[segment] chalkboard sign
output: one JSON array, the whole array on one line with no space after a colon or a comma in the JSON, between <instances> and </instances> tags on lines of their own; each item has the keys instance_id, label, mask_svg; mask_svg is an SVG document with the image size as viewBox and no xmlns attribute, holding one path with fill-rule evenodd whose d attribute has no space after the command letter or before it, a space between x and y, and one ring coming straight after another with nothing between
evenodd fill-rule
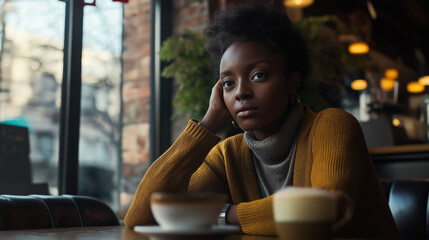
<instances>
[{"instance_id":1,"label":"chalkboard sign","mask_svg":"<svg viewBox=\"0 0 429 240\"><path fill-rule=\"evenodd\" d=\"M31 175L31 168L29 158L30 149L29 144L29 136L28 129L24 127L10 125L4 124L0 124L0 183L31 183L32 180Z\"/></svg>"}]
</instances>

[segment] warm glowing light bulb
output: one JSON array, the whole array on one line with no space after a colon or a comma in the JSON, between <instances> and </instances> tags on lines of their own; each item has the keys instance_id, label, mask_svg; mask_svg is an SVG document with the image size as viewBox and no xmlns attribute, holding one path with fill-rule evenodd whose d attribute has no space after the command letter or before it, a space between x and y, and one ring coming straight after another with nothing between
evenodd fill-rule
<instances>
[{"instance_id":1,"label":"warm glowing light bulb","mask_svg":"<svg viewBox=\"0 0 429 240\"><path fill-rule=\"evenodd\" d=\"M399 119L398 118L394 118L392 121L392 124L396 127L398 127L400 124L401 123Z\"/></svg>"},{"instance_id":2,"label":"warm glowing light bulb","mask_svg":"<svg viewBox=\"0 0 429 240\"><path fill-rule=\"evenodd\" d=\"M367 43L363 42L356 42L349 45L349 51L351 54L362 55L360 54L365 54L369 52L369 47Z\"/></svg>"},{"instance_id":3,"label":"warm glowing light bulb","mask_svg":"<svg viewBox=\"0 0 429 240\"><path fill-rule=\"evenodd\" d=\"M420 93L424 91L424 85L421 84L417 82L409 82L407 85L407 91L410 93Z\"/></svg>"},{"instance_id":4,"label":"warm glowing light bulb","mask_svg":"<svg viewBox=\"0 0 429 240\"><path fill-rule=\"evenodd\" d=\"M284 0L283 2L286 7L295 8L302 8L307 7L313 4L314 0Z\"/></svg>"},{"instance_id":5,"label":"warm glowing light bulb","mask_svg":"<svg viewBox=\"0 0 429 240\"><path fill-rule=\"evenodd\" d=\"M394 89L395 81L395 80L388 78L382 78L380 81L380 85L381 89L387 92L392 91Z\"/></svg>"},{"instance_id":6,"label":"warm glowing light bulb","mask_svg":"<svg viewBox=\"0 0 429 240\"><path fill-rule=\"evenodd\" d=\"M398 75L398 70L394 68L388 68L390 69L386 69L385 73L385 77L388 78L393 79L397 79L399 74Z\"/></svg>"},{"instance_id":7,"label":"warm glowing light bulb","mask_svg":"<svg viewBox=\"0 0 429 240\"><path fill-rule=\"evenodd\" d=\"M429 75L425 75L427 76L423 76L418 79L418 82L423 85L429 85Z\"/></svg>"},{"instance_id":8,"label":"warm glowing light bulb","mask_svg":"<svg viewBox=\"0 0 429 240\"><path fill-rule=\"evenodd\" d=\"M351 88L354 90L363 90L367 88L367 84L366 80L361 79L358 79L354 80L351 84Z\"/></svg>"}]
</instances>

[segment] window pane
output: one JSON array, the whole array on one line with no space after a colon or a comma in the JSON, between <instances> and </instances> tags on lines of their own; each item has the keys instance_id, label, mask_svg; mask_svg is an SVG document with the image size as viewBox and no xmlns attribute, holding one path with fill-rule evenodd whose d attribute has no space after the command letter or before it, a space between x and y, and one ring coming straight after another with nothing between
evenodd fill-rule
<instances>
[{"instance_id":1,"label":"window pane","mask_svg":"<svg viewBox=\"0 0 429 240\"><path fill-rule=\"evenodd\" d=\"M0 117L0 121L7 124L24 126L29 129L30 141L30 157L33 183L49 183L50 194L57 194L59 119L60 98L63 64L63 52L65 3L57 0L41 0L37 1L29 0L0 0Z\"/></svg>"},{"instance_id":2,"label":"window pane","mask_svg":"<svg viewBox=\"0 0 429 240\"><path fill-rule=\"evenodd\" d=\"M79 149L79 183L78 190L79 194L96 197L107 202L114 210L118 209L119 199L120 157L120 114L121 98L120 94L121 72L121 62L120 58L122 43L122 12L123 4L111 1L97 1L97 6L84 6L82 75L81 115Z\"/></svg>"}]
</instances>

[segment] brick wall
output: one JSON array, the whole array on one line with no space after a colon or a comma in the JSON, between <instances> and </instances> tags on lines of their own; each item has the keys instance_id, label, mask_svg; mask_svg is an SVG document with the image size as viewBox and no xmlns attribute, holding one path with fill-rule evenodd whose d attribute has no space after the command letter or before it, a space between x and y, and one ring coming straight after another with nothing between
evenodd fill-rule
<instances>
[{"instance_id":1,"label":"brick wall","mask_svg":"<svg viewBox=\"0 0 429 240\"><path fill-rule=\"evenodd\" d=\"M123 113L122 152L122 159L123 163L120 201L121 205L119 213L120 217L123 218L132 200L135 191L142 177L146 171L149 165L150 147L149 137L150 117L150 50L151 12L150 0L132 0L124 6L123 65Z\"/></svg>"},{"instance_id":2,"label":"brick wall","mask_svg":"<svg viewBox=\"0 0 429 240\"><path fill-rule=\"evenodd\" d=\"M183 32L185 28L198 32L202 34L203 29L205 29L209 22L209 0L178 0L174 2L174 33L177 34Z\"/></svg>"}]
</instances>

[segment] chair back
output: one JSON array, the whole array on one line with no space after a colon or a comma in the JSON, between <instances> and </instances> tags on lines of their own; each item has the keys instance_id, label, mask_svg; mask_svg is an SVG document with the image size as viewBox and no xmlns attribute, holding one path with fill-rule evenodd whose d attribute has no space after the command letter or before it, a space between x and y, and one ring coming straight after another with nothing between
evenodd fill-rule
<instances>
[{"instance_id":1,"label":"chair back","mask_svg":"<svg viewBox=\"0 0 429 240\"><path fill-rule=\"evenodd\" d=\"M423 180L398 180L394 181L384 180L380 181L387 198L390 209L401 234L404 240L429 240L429 179L425 179Z\"/></svg>"},{"instance_id":2,"label":"chair back","mask_svg":"<svg viewBox=\"0 0 429 240\"><path fill-rule=\"evenodd\" d=\"M0 183L8 183L12 182L17 183L31 183L31 168L29 158L30 149L29 144L29 136L28 129L24 127L16 126L5 124L0 124Z\"/></svg>"},{"instance_id":3,"label":"chair back","mask_svg":"<svg viewBox=\"0 0 429 240\"><path fill-rule=\"evenodd\" d=\"M119 225L119 221L117 217L108 205L101 201L95 198L82 196L64 195L60 196L38 195L21 196L13 195L0 195L0 230L34 229L47 228L81 227L86 226L108 226Z\"/></svg>"},{"instance_id":4,"label":"chair back","mask_svg":"<svg viewBox=\"0 0 429 240\"><path fill-rule=\"evenodd\" d=\"M49 194L48 185L47 183L32 183L31 166L29 156L30 152L29 135L28 128L24 127L5 124L0 124L0 194L26 195L31 194Z\"/></svg>"}]
</instances>

